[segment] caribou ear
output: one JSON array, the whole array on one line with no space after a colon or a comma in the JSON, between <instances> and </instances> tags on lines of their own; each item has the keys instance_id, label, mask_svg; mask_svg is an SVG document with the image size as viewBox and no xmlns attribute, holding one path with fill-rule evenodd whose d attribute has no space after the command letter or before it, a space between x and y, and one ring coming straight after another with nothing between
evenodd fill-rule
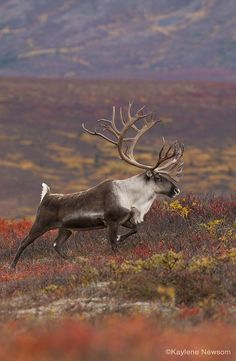
<instances>
[{"instance_id":1,"label":"caribou ear","mask_svg":"<svg viewBox=\"0 0 236 361\"><path fill-rule=\"evenodd\" d=\"M154 175L152 171L151 170L147 170L146 172L146 176L149 178L153 177Z\"/></svg>"}]
</instances>

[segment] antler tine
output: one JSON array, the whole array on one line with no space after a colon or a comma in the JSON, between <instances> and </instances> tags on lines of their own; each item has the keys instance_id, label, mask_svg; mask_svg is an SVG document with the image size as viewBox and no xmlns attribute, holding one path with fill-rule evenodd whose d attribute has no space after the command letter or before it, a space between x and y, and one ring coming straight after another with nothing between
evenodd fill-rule
<instances>
[{"instance_id":1,"label":"antler tine","mask_svg":"<svg viewBox=\"0 0 236 361\"><path fill-rule=\"evenodd\" d=\"M126 124L125 120L124 120L122 107L120 107L120 118L123 126L127 125Z\"/></svg>"},{"instance_id":2,"label":"antler tine","mask_svg":"<svg viewBox=\"0 0 236 361\"><path fill-rule=\"evenodd\" d=\"M177 168L177 172L178 174L178 169L182 168L183 164L183 162L179 163L179 159L180 160L182 156L184 151L184 147L183 144L176 141L173 145L169 148L164 157L158 160L157 165L155 169L159 172L164 173L169 173L175 169L176 168ZM173 151L168 157L168 152L174 147ZM160 164L165 162L165 161L169 160L170 161L166 163L160 167L159 166ZM181 169L181 171L180 174L182 171Z\"/></svg>"},{"instance_id":3,"label":"antler tine","mask_svg":"<svg viewBox=\"0 0 236 361\"><path fill-rule=\"evenodd\" d=\"M138 132L140 131L140 128L137 127L135 123L139 120L144 119L146 124L148 123L147 119L150 115L151 117L151 122L153 119L153 112L145 113L143 113L143 109L145 108L145 105L140 108L136 113L135 116L132 116L131 113L131 108L133 104L133 102L129 102L128 109L128 123L131 123L131 128L132 128Z\"/></svg>"},{"instance_id":4,"label":"antler tine","mask_svg":"<svg viewBox=\"0 0 236 361\"><path fill-rule=\"evenodd\" d=\"M143 106L136 112L136 116L137 116L141 115L142 117L143 113L143 109L145 108L145 105Z\"/></svg>"},{"instance_id":5,"label":"antler tine","mask_svg":"<svg viewBox=\"0 0 236 361\"><path fill-rule=\"evenodd\" d=\"M120 109L120 116L121 122L123 126L124 127L125 127L127 123L124 118L123 114L123 110L121 106ZM137 128L133 123L131 127L138 132L139 130L138 126ZM129 109L128 112L130 115L128 115L128 119L129 117L128 121L131 121L132 115L131 117L130 111ZM132 103L128 103L131 104L132 106Z\"/></svg>"},{"instance_id":6,"label":"antler tine","mask_svg":"<svg viewBox=\"0 0 236 361\"><path fill-rule=\"evenodd\" d=\"M103 134L97 131L96 129L96 127L94 131L92 131L90 130L85 127L84 123L82 123L82 127L87 133L91 135L95 135L99 136L112 143L113 144L117 145L118 143L118 141L113 141L115 140L111 139ZM103 129L108 131L112 134L113 134L118 140L120 132L118 135L109 125L105 124L102 124ZM130 138L124 138L124 141L130 141L134 139L133 137L128 137ZM100 121L104 121L111 122L110 120L104 119L99 119L98 122Z\"/></svg>"},{"instance_id":7,"label":"antler tine","mask_svg":"<svg viewBox=\"0 0 236 361\"><path fill-rule=\"evenodd\" d=\"M113 107L112 114L112 119L111 123L114 130L119 134L120 133L117 128L115 122L116 109L114 105Z\"/></svg>"},{"instance_id":8,"label":"antler tine","mask_svg":"<svg viewBox=\"0 0 236 361\"><path fill-rule=\"evenodd\" d=\"M103 134L99 132L97 132L96 127L94 131L91 131L85 127L84 123L82 123L82 127L88 134L93 135L99 136L111 143L115 145L116 145L119 143L111 139Z\"/></svg>"},{"instance_id":9,"label":"antler tine","mask_svg":"<svg viewBox=\"0 0 236 361\"><path fill-rule=\"evenodd\" d=\"M98 122L103 122L102 124L102 128L105 130L109 131L112 134L118 139L119 139L119 136L120 134L117 129L114 129L112 125L111 126L105 123L109 123L112 124L113 123L109 120L105 119L99 119Z\"/></svg>"},{"instance_id":10,"label":"antler tine","mask_svg":"<svg viewBox=\"0 0 236 361\"><path fill-rule=\"evenodd\" d=\"M136 112L136 116L134 116L138 119L136 120L145 119L145 121L147 117L148 119L148 117L153 115L153 112L145 113L144 114L142 110L145 108L143 107L141 108Z\"/></svg>"},{"instance_id":11,"label":"antler tine","mask_svg":"<svg viewBox=\"0 0 236 361\"><path fill-rule=\"evenodd\" d=\"M144 106L139 109L133 117L131 113L132 102L129 102L128 107L128 120L125 124L120 136L118 143L118 150L121 158L129 163L145 169L153 169L152 166L142 164L136 161L134 155L134 150L137 143L141 136L145 133L158 122L161 120L154 120L153 113L151 112L147 113L143 113ZM130 128L137 130L137 135L133 138L129 139L132 141L126 149L127 150L123 151L122 147L124 143L124 137ZM139 129L135 124L138 120L145 119L143 126ZM147 119L150 115L152 117L148 122Z\"/></svg>"},{"instance_id":12,"label":"antler tine","mask_svg":"<svg viewBox=\"0 0 236 361\"><path fill-rule=\"evenodd\" d=\"M131 114L131 110L133 103L133 101L129 101L128 108L128 122L132 122L133 118ZM138 132L139 130L139 128L134 124L132 124L132 128Z\"/></svg>"},{"instance_id":13,"label":"antler tine","mask_svg":"<svg viewBox=\"0 0 236 361\"><path fill-rule=\"evenodd\" d=\"M177 162L170 164L169 164L168 168L168 172L170 172L174 170L175 169L177 170L177 174L179 170L183 168L183 164L184 164L183 162L179 163L175 163Z\"/></svg>"},{"instance_id":14,"label":"antler tine","mask_svg":"<svg viewBox=\"0 0 236 361\"><path fill-rule=\"evenodd\" d=\"M127 123L124 118L123 114L123 110L121 106L120 109L120 116L121 122L123 126L124 127L125 127ZM131 128L132 128L138 132L139 132L140 129L136 126L133 124L132 123ZM128 111L129 115L128 116L129 120L127 121L131 121L132 116L131 116L130 112L130 108ZM132 106L132 104L133 103L129 102L129 105Z\"/></svg>"},{"instance_id":15,"label":"antler tine","mask_svg":"<svg viewBox=\"0 0 236 361\"><path fill-rule=\"evenodd\" d=\"M156 169L164 169L165 167L165 166L158 168L158 167L160 164L174 157L175 157L176 153L176 145L175 143L169 146L169 148L165 151L165 155L163 157L162 154L165 148L165 140L163 136L163 144L161 150L159 151L158 160L154 167L153 166L153 170ZM174 150L173 148L174 146ZM171 151L172 149L172 153Z\"/></svg>"},{"instance_id":16,"label":"antler tine","mask_svg":"<svg viewBox=\"0 0 236 361\"><path fill-rule=\"evenodd\" d=\"M126 150L126 155L128 155L130 159L135 160L134 155L133 153L136 145L138 141L141 137L143 135L154 125L159 121L157 120L151 122L147 123L144 124L144 125L133 139L131 137L132 142L130 146ZM148 168L151 168L149 165Z\"/></svg>"},{"instance_id":17,"label":"antler tine","mask_svg":"<svg viewBox=\"0 0 236 361\"><path fill-rule=\"evenodd\" d=\"M159 152L159 160L161 158L163 150L164 150L165 146L165 139L166 138L162 137L162 141L163 143L162 147Z\"/></svg>"},{"instance_id":18,"label":"antler tine","mask_svg":"<svg viewBox=\"0 0 236 361\"><path fill-rule=\"evenodd\" d=\"M172 181L177 182L179 182L181 175L182 177L183 170L183 166L184 162L180 162L180 163L177 162L173 164L166 169L160 170L160 173L167 176L168 177L172 179Z\"/></svg>"},{"instance_id":19,"label":"antler tine","mask_svg":"<svg viewBox=\"0 0 236 361\"><path fill-rule=\"evenodd\" d=\"M133 101L129 101L128 106L128 119L130 120L132 117L131 112L131 108L133 104Z\"/></svg>"},{"instance_id":20,"label":"antler tine","mask_svg":"<svg viewBox=\"0 0 236 361\"><path fill-rule=\"evenodd\" d=\"M157 168L161 163L171 158L175 155L174 151L171 153L172 146L168 149L164 156L162 155L164 150L165 144L164 137L163 140L163 145L159 153L159 157L158 161L154 167L149 165L143 164L137 161L134 156L134 150L137 143L141 137L143 135L158 122L162 120L155 120L152 112L146 113L143 112L144 106L142 107L132 116L131 112L132 102L129 102L128 106L127 119L124 119L122 108L120 108L120 118L123 127L120 132L115 123L115 107L113 107L112 115L112 119L110 120L104 118L97 120L102 123L103 130L108 131L112 136L116 138L115 141L102 133L98 132L97 130L93 131L88 130L83 124L83 128L86 132L90 134L99 136L113 144L117 146L120 158L130 164L143 169L148 169L153 170ZM137 134L135 136L127 137L127 133L131 129L135 130ZM145 120L140 128L136 126L136 125L139 120ZM166 165L161 168L165 173Z\"/></svg>"},{"instance_id":21,"label":"antler tine","mask_svg":"<svg viewBox=\"0 0 236 361\"><path fill-rule=\"evenodd\" d=\"M112 120L105 119L105 118L98 119L98 122L103 122L103 124L102 124L105 130L110 131L108 132L112 133L118 140L120 133L116 126L115 121L115 117L116 111L115 106L113 106L112 115ZM111 125L109 125L105 123L109 123Z\"/></svg>"}]
</instances>

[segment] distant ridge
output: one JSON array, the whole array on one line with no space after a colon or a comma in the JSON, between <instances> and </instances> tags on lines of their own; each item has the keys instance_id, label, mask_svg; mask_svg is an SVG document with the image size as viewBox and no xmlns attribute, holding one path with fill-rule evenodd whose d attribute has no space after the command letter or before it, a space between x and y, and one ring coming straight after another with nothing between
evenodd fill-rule
<instances>
[{"instance_id":1,"label":"distant ridge","mask_svg":"<svg viewBox=\"0 0 236 361\"><path fill-rule=\"evenodd\" d=\"M134 0L101 0L71 1L55 0L47 1L9 0L0 3L0 76L27 76L83 78L119 78L193 80L200 79L222 81L236 81L236 0L228 0L224 2L220 0Z\"/></svg>"}]
</instances>

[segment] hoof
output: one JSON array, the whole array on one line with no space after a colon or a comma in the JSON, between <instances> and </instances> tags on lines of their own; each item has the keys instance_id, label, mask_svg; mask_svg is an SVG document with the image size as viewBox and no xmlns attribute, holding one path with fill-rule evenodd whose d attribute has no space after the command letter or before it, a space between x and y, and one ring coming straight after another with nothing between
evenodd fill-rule
<instances>
[{"instance_id":1,"label":"hoof","mask_svg":"<svg viewBox=\"0 0 236 361\"><path fill-rule=\"evenodd\" d=\"M118 251L118 249L117 244L116 246L112 246L112 251L115 253L119 252Z\"/></svg>"},{"instance_id":2,"label":"hoof","mask_svg":"<svg viewBox=\"0 0 236 361\"><path fill-rule=\"evenodd\" d=\"M9 271L16 271L16 265L13 263L11 263L8 267Z\"/></svg>"},{"instance_id":3,"label":"hoof","mask_svg":"<svg viewBox=\"0 0 236 361\"><path fill-rule=\"evenodd\" d=\"M118 244L121 243L122 243L122 236L120 235L118 235L116 241Z\"/></svg>"}]
</instances>

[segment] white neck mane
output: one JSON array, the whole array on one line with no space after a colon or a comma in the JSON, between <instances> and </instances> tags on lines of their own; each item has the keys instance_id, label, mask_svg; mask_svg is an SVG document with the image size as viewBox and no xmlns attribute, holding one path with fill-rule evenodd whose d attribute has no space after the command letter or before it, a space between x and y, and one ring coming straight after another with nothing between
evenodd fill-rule
<instances>
[{"instance_id":1,"label":"white neck mane","mask_svg":"<svg viewBox=\"0 0 236 361\"><path fill-rule=\"evenodd\" d=\"M113 181L114 191L122 207L127 208L131 210L132 208L136 209L134 219L135 222L138 223L142 222L145 215L149 210L152 204L156 197L156 194L154 190L153 183L146 181L144 172L141 174L137 175L124 180L119 180Z\"/></svg>"}]
</instances>

